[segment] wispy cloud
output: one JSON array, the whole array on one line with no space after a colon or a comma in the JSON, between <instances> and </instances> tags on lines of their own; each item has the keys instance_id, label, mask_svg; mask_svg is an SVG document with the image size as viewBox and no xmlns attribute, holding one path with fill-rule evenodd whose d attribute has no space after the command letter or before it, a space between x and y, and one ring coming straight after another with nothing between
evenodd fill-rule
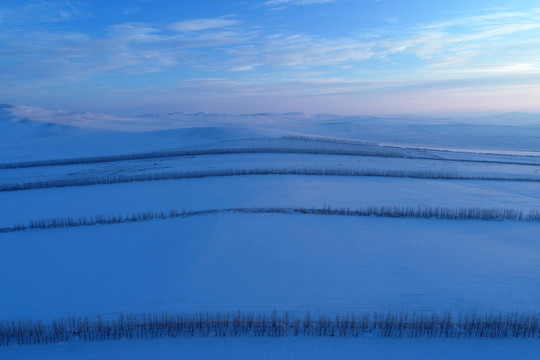
<instances>
[{"instance_id":1,"label":"wispy cloud","mask_svg":"<svg viewBox=\"0 0 540 360\"><path fill-rule=\"evenodd\" d=\"M130 15L140 13L141 11L139 7L135 6L135 7L124 8L122 12L123 15Z\"/></svg>"},{"instance_id":2,"label":"wispy cloud","mask_svg":"<svg viewBox=\"0 0 540 360\"><path fill-rule=\"evenodd\" d=\"M230 27L238 24L239 22L235 20L231 19L219 18L208 18L206 19L197 19L177 22L170 25L169 27L170 29L182 32L190 32L221 28Z\"/></svg>"},{"instance_id":3,"label":"wispy cloud","mask_svg":"<svg viewBox=\"0 0 540 360\"><path fill-rule=\"evenodd\" d=\"M507 12L503 11L480 15L462 17L446 21L426 24L415 27L406 31L407 35L382 37L379 42L380 48L385 57L389 57L395 54L413 54L419 59L426 62L427 69L432 67L453 69L454 74L459 74L458 70L471 73L475 68L480 74L487 67L509 67L516 62L525 63L535 63L540 55L540 48L531 51L532 47L540 45L540 12ZM526 71L539 71L539 66L528 66ZM515 68L516 71L524 71L525 67Z\"/></svg>"},{"instance_id":4,"label":"wispy cloud","mask_svg":"<svg viewBox=\"0 0 540 360\"><path fill-rule=\"evenodd\" d=\"M197 32L186 34L171 33L166 27L157 27L143 23L123 23L110 26L105 29L105 36L96 38L83 33L73 32L25 32L24 34L5 32L0 34L0 42L3 48L3 57L0 61L0 71L4 74L3 79L16 81L26 77L36 80L43 78L84 79L102 72L112 72L138 74L149 72L158 72L180 64L191 64L200 68L211 65L203 62L204 58L196 56L193 52L199 49L230 45L244 40L240 33L217 29L209 32Z\"/></svg>"},{"instance_id":5,"label":"wispy cloud","mask_svg":"<svg viewBox=\"0 0 540 360\"><path fill-rule=\"evenodd\" d=\"M175 89L145 89L144 91L132 90L130 96L176 104L174 108L188 111L200 111L238 113L239 108L243 112L257 112L267 108L279 112L299 110L312 114L323 113L357 114L368 113L374 114L407 112L412 113L434 113L444 111L487 111L511 111L519 108L523 110L538 111L538 107L533 100L540 89L540 75L517 78L513 76L502 77L498 76L477 77L465 80L401 81L371 81L351 80L343 78L321 78L277 80L269 81L247 77L242 80L233 80L226 78L203 78L180 81Z\"/></svg>"},{"instance_id":6,"label":"wispy cloud","mask_svg":"<svg viewBox=\"0 0 540 360\"><path fill-rule=\"evenodd\" d=\"M305 5L325 3L329 3L337 0L269 0L264 2L260 5L270 7L272 7L274 10L281 9L291 6Z\"/></svg>"},{"instance_id":7,"label":"wispy cloud","mask_svg":"<svg viewBox=\"0 0 540 360\"><path fill-rule=\"evenodd\" d=\"M466 79L452 79L425 81L417 80L403 80L375 81L352 80L341 78L293 78L282 81L272 81L263 85L260 80L247 79L239 80L233 80L226 78L207 78L183 80L179 82L179 86L176 90L186 94L190 93L194 97L204 94L210 94L226 96L231 96L231 92L235 92L235 95L248 96L273 96L340 95L347 94L359 96L363 96L383 91L388 94L396 93L437 91L450 88L459 89L491 88L496 89L519 86L539 86L540 75L519 77L511 76L502 76L489 74L489 76L477 77Z\"/></svg>"},{"instance_id":8,"label":"wispy cloud","mask_svg":"<svg viewBox=\"0 0 540 360\"><path fill-rule=\"evenodd\" d=\"M57 1L33 0L34 1L22 0L14 7L7 7L0 5L0 29L4 27L7 28L14 25L20 26L25 25L35 26L40 23L62 22L82 18L90 16L83 5L80 1L71 0Z\"/></svg>"},{"instance_id":9,"label":"wispy cloud","mask_svg":"<svg viewBox=\"0 0 540 360\"><path fill-rule=\"evenodd\" d=\"M418 61L414 72L416 76L426 74L433 76L435 71L459 76L472 73L476 70L478 74L483 73L486 68L502 68L517 72L540 72L540 13L512 13L505 12L473 16L469 16L439 23L422 24L394 31L386 31L375 35L338 38L331 39L307 34L280 34L252 39L246 43L240 43L227 51L232 69L254 70L266 66L277 68L301 68L338 66L353 69L365 60L388 61L399 55L413 55ZM521 66L514 66L518 55Z\"/></svg>"},{"instance_id":10,"label":"wispy cloud","mask_svg":"<svg viewBox=\"0 0 540 360\"><path fill-rule=\"evenodd\" d=\"M229 50L228 54L232 57L231 62L237 67L252 69L263 66L282 67L294 67L303 68L315 66L333 65L348 61L359 61L371 58L374 54L372 50L374 44L358 39L326 39L314 36L295 34L293 35L280 35L269 38L257 39L245 45L241 44Z\"/></svg>"}]
</instances>

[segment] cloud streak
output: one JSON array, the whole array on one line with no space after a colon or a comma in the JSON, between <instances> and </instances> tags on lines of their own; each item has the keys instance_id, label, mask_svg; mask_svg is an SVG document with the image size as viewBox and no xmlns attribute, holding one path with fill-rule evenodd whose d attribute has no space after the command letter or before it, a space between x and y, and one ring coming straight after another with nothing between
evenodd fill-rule
<instances>
[{"instance_id":1,"label":"cloud streak","mask_svg":"<svg viewBox=\"0 0 540 360\"><path fill-rule=\"evenodd\" d=\"M336 1L337 0L269 0L264 2L263 1L262 6L264 6L271 7L275 9L282 9L291 6L308 5L315 4L328 3Z\"/></svg>"},{"instance_id":2,"label":"cloud streak","mask_svg":"<svg viewBox=\"0 0 540 360\"><path fill-rule=\"evenodd\" d=\"M31 1L27 0L22 0L18 2L16 7L5 7L0 4L0 29L4 28L8 29L12 26L24 26L26 25L33 26L44 23L55 23L68 21L88 17L89 15L85 8L79 1L67 0L61 2L55 1L35 0Z\"/></svg>"},{"instance_id":3,"label":"cloud streak","mask_svg":"<svg viewBox=\"0 0 540 360\"><path fill-rule=\"evenodd\" d=\"M221 28L229 27L234 26L239 24L239 22L235 20L230 19L218 18L198 19L177 22L170 25L169 29L175 30L181 32L190 32Z\"/></svg>"},{"instance_id":4,"label":"cloud streak","mask_svg":"<svg viewBox=\"0 0 540 360\"><path fill-rule=\"evenodd\" d=\"M191 59L197 58L193 52L197 49L229 45L242 41L242 36L236 32L226 31L198 32L186 35L167 32L165 28L157 28L145 23L122 23L105 28L105 37L93 38L83 33L73 32L26 32L23 37L6 32L0 35L4 59L0 59L0 69L5 75L6 80L11 78L15 81L26 75L35 79L46 78L56 78L83 79L103 72L118 71L122 73L132 73L159 72L181 63L189 64Z\"/></svg>"}]
</instances>

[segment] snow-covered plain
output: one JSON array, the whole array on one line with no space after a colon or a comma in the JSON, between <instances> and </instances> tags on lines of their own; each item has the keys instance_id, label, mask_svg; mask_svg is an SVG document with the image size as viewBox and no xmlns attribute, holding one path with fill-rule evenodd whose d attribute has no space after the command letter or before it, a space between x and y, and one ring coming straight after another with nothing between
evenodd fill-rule
<instances>
[{"instance_id":1,"label":"snow-covered plain","mask_svg":"<svg viewBox=\"0 0 540 360\"><path fill-rule=\"evenodd\" d=\"M540 297L540 279L536 274L540 265L540 243L534 240L539 223L367 218L307 215L222 214L179 219L79 228L19 232L2 234L1 272L11 274L0 281L4 294L0 302L0 318L49 318L65 315L111 315L119 312L225 310L263 311L286 310L301 314L326 312L407 310L412 311L536 311Z\"/></svg>"},{"instance_id":2,"label":"snow-covered plain","mask_svg":"<svg viewBox=\"0 0 540 360\"><path fill-rule=\"evenodd\" d=\"M22 319L49 319L66 315L112 315L122 312L165 311L279 311L325 313L353 311L419 311L537 312L540 308L540 250L538 222L376 218L316 215L224 213L194 217L110 225L0 233L0 320ZM210 115L173 114L123 118L92 114L76 114L32 108L1 106L0 111L0 163L136 153L177 149L265 148L375 150L386 156L352 156L316 154L254 153L174 157L73 165L0 169L0 184L93 176L216 169L287 168L415 170L450 173L473 177L540 177L540 123L524 117L458 120L444 119L341 117L326 115L308 117L302 114ZM129 214L141 211L200 210L240 207L323 207L410 206L458 208L506 208L527 211L540 209L540 183L515 181L443 180L379 177L256 175L127 183L0 192L0 228L45 218ZM78 343L0 348L0 358L108 358L166 357L213 358L217 352L231 358L263 357L260 349L266 349L276 357L343 358L364 354L369 358L428 358L435 352L438 358L533 358L538 351L538 340L399 340L370 338L352 339L241 339L142 340L116 343ZM294 139L290 136L323 136L337 139L389 143L392 147ZM494 154L475 154L482 149Z\"/></svg>"}]
</instances>

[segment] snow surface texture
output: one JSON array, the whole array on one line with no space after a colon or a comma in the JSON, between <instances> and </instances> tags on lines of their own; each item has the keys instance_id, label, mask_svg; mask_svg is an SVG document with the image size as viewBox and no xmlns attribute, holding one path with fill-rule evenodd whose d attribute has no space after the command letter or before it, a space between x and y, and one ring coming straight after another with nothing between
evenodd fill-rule
<instances>
[{"instance_id":1,"label":"snow surface texture","mask_svg":"<svg viewBox=\"0 0 540 360\"><path fill-rule=\"evenodd\" d=\"M295 338L211 338L199 339L195 338L144 340L136 341L63 343L51 345L36 345L0 348L0 355L8 359L28 360L33 359L54 360L58 359L73 360L143 360L151 359L170 360L184 359L203 360L223 359L240 360L265 359L271 360L280 359L305 359L338 360L342 359L401 360L435 359L440 360L470 359L481 360L528 360L537 359L540 352L540 341L517 339L481 339L477 340L447 339L415 339L347 338L318 338L299 337Z\"/></svg>"},{"instance_id":2,"label":"snow surface texture","mask_svg":"<svg viewBox=\"0 0 540 360\"><path fill-rule=\"evenodd\" d=\"M119 312L165 311L289 311L299 314L306 312L387 311L538 311L540 307L540 244L537 240L540 224L532 222L370 218L316 215L223 213L197 217L1 234L0 272L7 275L0 278L0 320L22 319L49 319L66 315L113 315ZM93 114L76 114L25 107L1 107L0 112L0 163L126 154L177 149L278 148L377 151L380 156L357 156L281 153L190 156L0 170L0 184L178 171L271 168L369 169L447 172L470 177L540 177L540 123L529 117L515 117L468 120L401 118L380 118L260 114L239 116L200 114L168 114L123 119ZM322 176L263 175L158 181L0 192L0 228L44 218L126 214L142 211L197 210L243 207L314 207L353 208L372 206L474 207L524 210L540 210L540 184L535 182ZM312 358L343 358L364 352L368 358L423 358L437 351L438 357L469 355L476 358L533 358L538 352L538 343L513 340L485 341L424 340L403 342L379 339L241 339L164 340L110 343L80 343L0 348L0 358L71 358L104 358L122 353L127 358L143 357L151 349L163 355L208 358L227 349L230 358L254 357L256 347L267 348L273 358L300 355ZM301 140L307 136L328 137L352 142Z\"/></svg>"}]
</instances>

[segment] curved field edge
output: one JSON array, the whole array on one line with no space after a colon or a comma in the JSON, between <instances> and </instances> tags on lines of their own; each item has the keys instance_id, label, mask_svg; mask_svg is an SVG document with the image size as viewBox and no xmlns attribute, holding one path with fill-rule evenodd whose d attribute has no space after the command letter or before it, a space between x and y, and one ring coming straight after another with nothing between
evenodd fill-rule
<instances>
[{"instance_id":1,"label":"curved field edge","mask_svg":"<svg viewBox=\"0 0 540 360\"><path fill-rule=\"evenodd\" d=\"M435 338L525 338L536 339L540 338L540 313L498 313L454 312L438 313L408 312L361 313L345 313L329 316L322 314L313 317L309 312L304 315L295 315L288 312L257 313L237 311L238 312L200 312L192 314L180 313L121 313L111 320L100 317L64 317L47 322L28 320L0 321L0 346L52 343L79 341L89 341L175 337L226 337L255 336L284 337L288 336L345 337L373 336L382 337L415 338L424 337Z\"/></svg>"},{"instance_id":2,"label":"curved field edge","mask_svg":"<svg viewBox=\"0 0 540 360\"><path fill-rule=\"evenodd\" d=\"M540 210L531 210L527 213L520 210L512 209L482 208L443 208L392 206L371 206L366 208L344 209L326 207L321 209L313 208L278 208L274 207L260 208L233 208L200 210L196 211L174 209L167 211L147 211L134 213L130 215L96 215L92 217L68 218L53 218L34 220L25 225L19 224L6 228L0 228L0 233L40 229L46 229L100 225L128 223L133 222L149 221L157 219L169 219L228 213L267 214L295 214L314 215L374 217L403 218L439 219L452 220L511 221L528 221L536 222L540 221Z\"/></svg>"},{"instance_id":3,"label":"curved field edge","mask_svg":"<svg viewBox=\"0 0 540 360\"><path fill-rule=\"evenodd\" d=\"M24 168L86 164L152 159L192 156L222 155L241 154L298 154L321 155L356 156L392 158L400 158L443 161L500 164L532 166L537 166L540 164L532 162L514 161L471 159L450 159L434 156L416 155L406 154L387 147L375 147L375 150L371 149L358 150L332 149L296 148L232 148L197 150L180 150L162 151L128 154L91 157L83 157L16 162L0 163L0 170Z\"/></svg>"},{"instance_id":4,"label":"curved field edge","mask_svg":"<svg viewBox=\"0 0 540 360\"><path fill-rule=\"evenodd\" d=\"M28 190L35 189L114 184L121 183L187 179L198 178L255 175L295 175L318 176L342 176L410 178L440 180L463 180L498 181L540 182L540 177L509 177L487 176L461 176L453 172L435 171L401 170L369 169L328 169L306 168L254 168L252 169L225 169L179 172L167 172L126 175L94 176L17 183L5 184L0 184L0 192Z\"/></svg>"}]
</instances>

